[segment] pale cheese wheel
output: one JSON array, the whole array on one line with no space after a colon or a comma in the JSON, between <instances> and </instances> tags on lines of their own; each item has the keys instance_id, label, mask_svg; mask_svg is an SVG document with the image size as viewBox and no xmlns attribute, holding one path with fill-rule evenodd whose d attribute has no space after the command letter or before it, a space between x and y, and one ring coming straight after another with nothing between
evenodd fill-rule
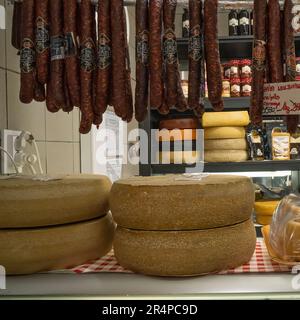
<instances>
[{"instance_id":1,"label":"pale cheese wheel","mask_svg":"<svg viewBox=\"0 0 300 320\"><path fill-rule=\"evenodd\" d=\"M206 140L204 143L205 150L247 150L247 142L245 138L243 139L228 139L210 140Z\"/></svg>"},{"instance_id":2,"label":"pale cheese wheel","mask_svg":"<svg viewBox=\"0 0 300 320\"><path fill-rule=\"evenodd\" d=\"M193 164L200 160L200 153L197 151L162 151L157 154L157 161L162 164L175 164L173 163L182 164Z\"/></svg>"},{"instance_id":3,"label":"pale cheese wheel","mask_svg":"<svg viewBox=\"0 0 300 320\"><path fill-rule=\"evenodd\" d=\"M185 231L138 231L117 227L114 243L114 252L119 263L125 268L135 272L149 275L166 276L191 276L217 272L237 267L246 263L250 260L254 252L256 244L256 235L254 226L251 220L246 221L232 226L205 230Z\"/></svg>"},{"instance_id":4,"label":"pale cheese wheel","mask_svg":"<svg viewBox=\"0 0 300 320\"><path fill-rule=\"evenodd\" d=\"M212 127L210 128L206 128L204 131L204 138L205 140L218 139L240 139L245 138L246 134L246 131L244 127Z\"/></svg>"},{"instance_id":5,"label":"pale cheese wheel","mask_svg":"<svg viewBox=\"0 0 300 320\"><path fill-rule=\"evenodd\" d=\"M206 112L203 114L202 121L202 125L204 128L211 127L216 127L237 126L244 127L248 125L250 121L249 115L247 111L227 111L223 112Z\"/></svg>"},{"instance_id":6,"label":"pale cheese wheel","mask_svg":"<svg viewBox=\"0 0 300 320\"><path fill-rule=\"evenodd\" d=\"M7 274L27 274L50 270L63 269L80 265L92 259L100 258L111 250L115 227L110 214L108 214L104 217L84 222L61 226L38 228L0 230L0 264L4 266Z\"/></svg>"},{"instance_id":7,"label":"pale cheese wheel","mask_svg":"<svg viewBox=\"0 0 300 320\"><path fill-rule=\"evenodd\" d=\"M204 158L206 162L240 162L248 160L248 152L244 150L206 150L204 154Z\"/></svg>"},{"instance_id":8,"label":"pale cheese wheel","mask_svg":"<svg viewBox=\"0 0 300 320\"><path fill-rule=\"evenodd\" d=\"M10 228L33 227L56 225L87 220L105 215L109 209L108 199L111 186L111 182L106 176L96 175L68 175L59 178L53 177L54 180L47 181L33 180L35 177L25 177L5 179L0 179L0 228Z\"/></svg>"},{"instance_id":9,"label":"pale cheese wheel","mask_svg":"<svg viewBox=\"0 0 300 320\"><path fill-rule=\"evenodd\" d=\"M143 177L133 177L115 182L113 185L110 196L110 206L114 219L118 225L128 228L146 230L186 230L205 229L224 226L234 224L249 219L252 213L254 202L254 187L252 181L248 177L224 175L204 175L203 179L187 178L183 175L167 175L163 176Z\"/></svg>"}]
</instances>

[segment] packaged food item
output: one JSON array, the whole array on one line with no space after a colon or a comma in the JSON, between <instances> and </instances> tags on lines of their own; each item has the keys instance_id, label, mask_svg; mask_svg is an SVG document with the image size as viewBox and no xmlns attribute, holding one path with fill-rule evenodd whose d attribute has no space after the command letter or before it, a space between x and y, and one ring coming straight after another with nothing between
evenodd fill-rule
<instances>
[{"instance_id":1,"label":"packaged food item","mask_svg":"<svg viewBox=\"0 0 300 320\"><path fill-rule=\"evenodd\" d=\"M270 201L256 201L254 207L256 215L256 222L262 225L267 225L271 224L273 215L275 210L278 205L280 201L272 200Z\"/></svg>"},{"instance_id":2,"label":"packaged food item","mask_svg":"<svg viewBox=\"0 0 300 320\"><path fill-rule=\"evenodd\" d=\"M278 258L288 262L300 262L300 197L294 194L291 194L282 200L276 209L273 218L270 228L269 243L274 253Z\"/></svg>"},{"instance_id":3,"label":"packaged food item","mask_svg":"<svg viewBox=\"0 0 300 320\"><path fill-rule=\"evenodd\" d=\"M252 88L252 79L250 78L246 78L241 80L241 96L244 97L249 97L251 96Z\"/></svg>"},{"instance_id":4,"label":"packaged food item","mask_svg":"<svg viewBox=\"0 0 300 320\"><path fill-rule=\"evenodd\" d=\"M240 62L240 74L242 79L247 78L251 78L252 76L252 70L251 65L252 67L252 61L249 59L242 59Z\"/></svg>"},{"instance_id":5,"label":"packaged food item","mask_svg":"<svg viewBox=\"0 0 300 320\"><path fill-rule=\"evenodd\" d=\"M229 32L229 36L237 36L238 34L238 26L239 22L238 18L238 14L237 10L231 10L229 13L228 20Z\"/></svg>"},{"instance_id":6,"label":"packaged food item","mask_svg":"<svg viewBox=\"0 0 300 320\"><path fill-rule=\"evenodd\" d=\"M189 13L188 8L184 7L184 12L182 18L182 37L185 38L189 38Z\"/></svg>"},{"instance_id":7,"label":"packaged food item","mask_svg":"<svg viewBox=\"0 0 300 320\"><path fill-rule=\"evenodd\" d=\"M241 10L239 13L238 17L239 19L239 35L245 36L250 34L250 15L248 11L246 10Z\"/></svg>"},{"instance_id":8,"label":"packaged food item","mask_svg":"<svg viewBox=\"0 0 300 320\"><path fill-rule=\"evenodd\" d=\"M253 35L254 27L253 10L252 12L251 10L250 17L250 35Z\"/></svg>"},{"instance_id":9,"label":"packaged food item","mask_svg":"<svg viewBox=\"0 0 300 320\"><path fill-rule=\"evenodd\" d=\"M253 160L257 161L261 161L265 159L265 150L264 145L263 134L261 128L260 128L253 127L248 129L247 134L247 139L249 147L250 155L250 159Z\"/></svg>"},{"instance_id":10,"label":"packaged food item","mask_svg":"<svg viewBox=\"0 0 300 320\"><path fill-rule=\"evenodd\" d=\"M291 135L290 140L290 159L294 160L299 159L300 159L300 134L293 134L295 135Z\"/></svg>"},{"instance_id":11,"label":"packaged food item","mask_svg":"<svg viewBox=\"0 0 300 320\"><path fill-rule=\"evenodd\" d=\"M300 77L300 57L297 57L296 60L296 77Z\"/></svg>"},{"instance_id":12,"label":"packaged food item","mask_svg":"<svg viewBox=\"0 0 300 320\"><path fill-rule=\"evenodd\" d=\"M222 84L223 88L222 95L224 97L231 97L230 81L230 80L226 78L227 79L223 79Z\"/></svg>"},{"instance_id":13,"label":"packaged food item","mask_svg":"<svg viewBox=\"0 0 300 320\"><path fill-rule=\"evenodd\" d=\"M240 78L232 78L231 81L231 86L230 91L231 97L240 97L241 95L241 85Z\"/></svg>"},{"instance_id":14,"label":"packaged food item","mask_svg":"<svg viewBox=\"0 0 300 320\"><path fill-rule=\"evenodd\" d=\"M239 69L240 61L236 59L235 60L231 60L230 63L230 78L239 78L240 76Z\"/></svg>"},{"instance_id":15,"label":"packaged food item","mask_svg":"<svg viewBox=\"0 0 300 320\"><path fill-rule=\"evenodd\" d=\"M225 63L224 65L223 63L224 78L226 79L230 79L231 69L231 67L229 63Z\"/></svg>"},{"instance_id":16,"label":"packaged food item","mask_svg":"<svg viewBox=\"0 0 300 320\"><path fill-rule=\"evenodd\" d=\"M284 132L279 128L274 128L272 132L272 159L275 160L290 160L290 135L288 132Z\"/></svg>"},{"instance_id":17,"label":"packaged food item","mask_svg":"<svg viewBox=\"0 0 300 320\"><path fill-rule=\"evenodd\" d=\"M188 72L184 71L182 71L181 74L181 84L184 95L187 99L188 96Z\"/></svg>"}]
</instances>

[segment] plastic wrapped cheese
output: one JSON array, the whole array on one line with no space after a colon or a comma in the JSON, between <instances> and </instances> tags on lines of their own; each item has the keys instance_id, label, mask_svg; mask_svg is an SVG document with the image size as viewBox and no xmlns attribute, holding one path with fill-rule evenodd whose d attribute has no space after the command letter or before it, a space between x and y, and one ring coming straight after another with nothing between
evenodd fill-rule
<instances>
[{"instance_id":1,"label":"plastic wrapped cheese","mask_svg":"<svg viewBox=\"0 0 300 320\"><path fill-rule=\"evenodd\" d=\"M278 206L274 214L270 230L270 244L273 250L277 257L285 261L293 262L298 261L300 262L300 196L292 194L283 199Z\"/></svg>"}]
</instances>

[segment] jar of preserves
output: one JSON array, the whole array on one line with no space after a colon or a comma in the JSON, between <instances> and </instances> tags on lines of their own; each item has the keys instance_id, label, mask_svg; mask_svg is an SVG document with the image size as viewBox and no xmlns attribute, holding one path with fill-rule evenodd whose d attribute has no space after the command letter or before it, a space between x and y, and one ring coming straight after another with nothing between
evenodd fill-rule
<instances>
[{"instance_id":1,"label":"jar of preserves","mask_svg":"<svg viewBox=\"0 0 300 320\"><path fill-rule=\"evenodd\" d=\"M241 89L240 84L240 78L232 78L231 81L231 97L240 97L240 93Z\"/></svg>"},{"instance_id":2,"label":"jar of preserves","mask_svg":"<svg viewBox=\"0 0 300 320\"><path fill-rule=\"evenodd\" d=\"M244 97L249 97L251 96L252 88L252 79L250 78L245 78L241 80L241 96Z\"/></svg>"},{"instance_id":3,"label":"jar of preserves","mask_svg":"<svg viewBox=\"0 0 300 320\"><path fill-rule=\"evenodd\" d=\"M248 11L246 10L241 10L238 17L239 19L239 35L245 36L250 34L250 15Z\"/></svg>"},{"instance_id":4,"label":"jar of preserves","mask_svg":"<svg viewBox=\"0 0 300 320\"><path fill-rule=\"evenodd\" d=\"M184 12L182 18L182 37L185 38L189 38L189 12L187 7L184 7Z\"/></svg>"},{"instance_id":5,"label":"jar of preserves","mask_svg":"<svg viewBox=\"0 0 300 320\"><path fill-rule=\"evenodd\" d=\"M297 57L296 60L296 77L300 77L300 57Z\"/></svg>"},{"instance_id":6,"label":"jar of preserves","mask_svg":"<svg viewBox=\"0 0 300 320\"><path fill-rule=\"evenodd\" d=\"M181 74L181 84L183 92L185 97L188 98L188 72L186 71L182 71Z\"/></svg>"},{"instance_id":7,"label":"jar of preserves","mask_svg":"<svg viewBox=\"0 0 300 320\"><path fill-rule=\"evenodd\" d=\"M225 63L223 66L224 73L223 74L225 79L230 79L231 67L229 63Z\"/></svg>"},{"instance_id":8,"label":"jar of preserves","mask_svg":"<svg viewBox=\"0 0 300 320\"><path fill-rule=\"evenodd\" d=\"M229 36L238 36L238 14L237 10L231 10L229 13L228 20L229 32Z\"/></svg>"},{"instance_id":9,"label":"jar of preserves","mask_svg":"<svg viewBox=\"0 0 300 320\"><path fill-rule=\"evenodd\" d=\"M222 84L223 86L222 97L231 97L230 81L230 79L228 78L224 78Z\"/></svg>"},{"instance_id":10,"label":"jar of preserves","mask_svg":"<svg viewBox=\"0 0 300 320\"><path fill-rule=\"evenodd\" d=\"M239 78L240 76L239 71L239 67L240 63L239 60L231 60L230 63L230 78Z\"/></svg>"},{"instance_id":11,"label":"jar of preserves","mask_svg":"<svg viewBox=\"0 0 300 320\"><path fill-rule=\"evenodd\" d=\"M240 61L240 70L241 78L251 78L252 74L252 61L249 59L244 59Z\"/></svg>"}]
</instances>

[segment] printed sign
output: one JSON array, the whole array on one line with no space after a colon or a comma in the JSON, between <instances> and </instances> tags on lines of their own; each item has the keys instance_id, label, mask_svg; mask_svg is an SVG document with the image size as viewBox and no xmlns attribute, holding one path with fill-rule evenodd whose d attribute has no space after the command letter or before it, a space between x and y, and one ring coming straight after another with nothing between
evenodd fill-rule
<instances>
[{"instance_id":1,"label":"printed sign","mask_svg":"<svg viewBox=\"0 0 300 320\"><path fill-rule=\"evenodd\" d=\"M277 116L286 115L295 115L300 114L300 82L288 82L284 83L276 83L266 84L264 87L264 98L263 115L279 115Z\"/></svg>"}]
</instances>

